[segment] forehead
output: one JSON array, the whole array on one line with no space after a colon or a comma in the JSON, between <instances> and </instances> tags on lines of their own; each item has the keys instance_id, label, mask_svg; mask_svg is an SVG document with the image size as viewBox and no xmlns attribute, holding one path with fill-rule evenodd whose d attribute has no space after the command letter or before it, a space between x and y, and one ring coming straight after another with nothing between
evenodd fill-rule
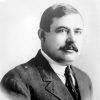
<instances>
[{"instance_id":1,"label":"forehead","mask_svg":"<svg viewBox=\"0 0 100 100\"><path fill-rule=\"evenodd\" d=\"M50 29L54 29L60 26L62 26L70 28L79 28L83 29L83 22L82 17L78 14L69 14L71 15L66 15L62 17L58 18L53 18L52 24L50 25Z\"/></svg>"}]
</instances>

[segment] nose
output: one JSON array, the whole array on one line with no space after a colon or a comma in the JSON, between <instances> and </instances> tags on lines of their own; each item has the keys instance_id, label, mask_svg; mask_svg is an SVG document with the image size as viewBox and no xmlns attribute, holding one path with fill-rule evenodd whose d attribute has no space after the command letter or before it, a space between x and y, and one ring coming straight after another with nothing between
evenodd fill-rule
<instances>
[{"instance_id":1,"label":"nose","mask_svg":"<svg viewBox=\"0 0 100 100\"><path fill-rule=\"evenodd\" d=\"M74 31L71 30L68 34L67 42L68 41L75 42L75 40Z\"/></svg>"}]
</instances>

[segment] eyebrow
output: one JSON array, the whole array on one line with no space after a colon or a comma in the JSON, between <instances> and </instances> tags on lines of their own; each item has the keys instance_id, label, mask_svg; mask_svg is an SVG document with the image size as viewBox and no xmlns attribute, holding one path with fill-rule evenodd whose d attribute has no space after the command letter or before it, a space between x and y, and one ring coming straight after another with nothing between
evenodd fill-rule
<instances>
[{"instance_id":1,"label":"eyebrow","mask_svg":"<svg viewBox=\"0 0 100 100\"><path fill-rule=\"evenodd\" d=\"M57 30L63 28L68 30L69 28L64 26L60 26L55 29ZM84 30L81 28L73 28L76 30Z\"/></svg>"},{"instance_id":2,"label":"eyebrow","mask_svg":"<svg viewBox=\"0 0 100 100\"><path fill-rule=\"evenodd\" d=\"M55 31L59 30L60 29L65 29L69 31L71 29L69 28L64 26L60 26L56 28ZM81 28L74 28L74 30L79 31L83 31L83 29Z\"/></svg>"},{"instance_id":3,"label":"eyebrow","mask_svg":"<svg viewBox=\"0 0 100 100\"><path fill-rule=\"evenodd\" d=\"M62 28L67 29L68 31L69 28L68 27L60 26L55 29L58 30Z\"/></svg>"},{"instance_id":4,"label":"eyebrow","mask_svg":"<svg viewBox=\"0 0 100 100\"><path fill-rule=\"evenodd\" d=\"M75 30L84 30L81 28L75 28Z\"/></svg>"}]
</instances>

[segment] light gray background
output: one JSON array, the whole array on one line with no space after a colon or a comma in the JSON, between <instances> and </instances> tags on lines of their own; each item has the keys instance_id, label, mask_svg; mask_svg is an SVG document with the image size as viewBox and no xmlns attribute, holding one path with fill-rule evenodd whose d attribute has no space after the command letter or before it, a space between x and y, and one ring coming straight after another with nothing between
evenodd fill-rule
<instances>
[{"instance_id":1,"label":"light gray background","mask_svg":"<svg viewBox=\"0 0 100 100\"><path fill-rule=\"evenodd\" d=\"M80 10L84 18L85 24L85 35L82 52L81 54L75 62L75 65L86 72L87 72L91 79L93 84L94 94L94 99L92 100L99 100L100 98L99 93L100 95L100 32L99 26L100 26L100 1L98 0L51 0L0 0L0 80L1 80L5 73L16 66L27 61L33 57L37 52L40 47L40 42L38 38L37 32L39 27L40 18L44 10L51 5L55 3L63 2L71 4Z\"/></svg>"}]
</instances>

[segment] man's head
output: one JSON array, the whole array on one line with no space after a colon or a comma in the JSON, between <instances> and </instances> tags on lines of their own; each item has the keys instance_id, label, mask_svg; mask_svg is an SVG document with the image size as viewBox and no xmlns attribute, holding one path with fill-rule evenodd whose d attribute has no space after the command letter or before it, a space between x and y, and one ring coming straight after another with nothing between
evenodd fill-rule
<instances>
[{"instance_id":1,"label":"man's head","mask_svg":"<svg viewBox=\"0 0 100 100\"><path fill-rule=\"evenodd\" d=\"M70 5L58 4L60 5L54 5L45 10L41 18L40 27L39 32L38 33L41 40L41 42L42 50L50 57L54 60L62 64L68 64L72 62L75 58L80 50L82 40L82 36L83 24L82 18L80 14L77 9L76 9Z\"/></svg>"}]
</instances>

